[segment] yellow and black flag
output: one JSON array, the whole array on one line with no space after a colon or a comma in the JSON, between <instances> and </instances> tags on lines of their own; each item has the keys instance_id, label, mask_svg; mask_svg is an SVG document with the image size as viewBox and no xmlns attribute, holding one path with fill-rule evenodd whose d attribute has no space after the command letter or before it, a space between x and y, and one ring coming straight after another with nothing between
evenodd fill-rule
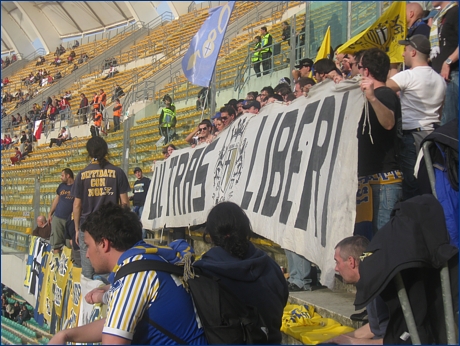
<instances>
[{"instance_id":1,"label":"yellow and black flag","mask_svg":"<svg viewBox=\"0 0 460 346\"><path fill-rule=\"evenodd\" d=\"M397 42L406 38L407 31L406 24L406 1L395 1L383 14L382 16L367 29L355 36L345 43L338 49L337 53L353 54L358 51L373 48L379 48L386 52L390 58L391 63L399 63L403 62L402 54L405 48Z\"/></svg>"},{"instance_id":2,"label":"yellow and black flag","mask_svg":"<svg viewBox=\"0 0 460 346\"><path fill-rule=\"evenodd\" d=\"M321 59L327 58L332 59L331 55L330 57L331 51L331 42L330 29L330 25L327 30L322 43L316 57L315 62Z\"/></svg>"}]
</instances>

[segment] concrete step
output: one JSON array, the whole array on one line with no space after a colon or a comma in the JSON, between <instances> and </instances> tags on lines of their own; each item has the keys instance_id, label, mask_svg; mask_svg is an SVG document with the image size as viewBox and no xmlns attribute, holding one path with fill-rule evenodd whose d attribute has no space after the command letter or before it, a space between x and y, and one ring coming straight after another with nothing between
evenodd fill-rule
<instances>
[{"instance_id":1,"label":"concrete step","mask_svg":"<svg viewBox=\"0 0 460 346\"><path fill-rule=\"evenodd\" d=\"M314 306L316 312L325 318L331 318L345 326L348 326L356 329L362 326L362 322L353 321L350 319L350 315L356 313L353 303L355 298L355 293L348 292L345 290L341 290L319 289L321 290L311 291L291 292L288 301L291 304L305 305ZM281 344L298 345L302 345L302 342L289 335L283 333Z\"/></svg>"}]
</instances>

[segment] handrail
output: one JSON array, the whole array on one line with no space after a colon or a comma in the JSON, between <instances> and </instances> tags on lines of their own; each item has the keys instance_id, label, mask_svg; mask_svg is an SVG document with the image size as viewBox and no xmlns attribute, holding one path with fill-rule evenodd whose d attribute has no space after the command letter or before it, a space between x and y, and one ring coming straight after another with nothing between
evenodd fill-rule
<instances>
[{"instance_id":1,"label":"handrail","mask_svg":"<svg viewBox=\"0 0 460 346\"><path fill-rule=\"evenodd\" d=\"M44 48L40 48L23 58L26 60L30 60L29 61L35 60L36 57L46 55L46 52Z\"/></svg>"},{"instance_id":2,"label":"handrail","mask_svg":"<svg viewBox=\"0 0 460 346\"><path fill-rule=\"evenodd\" d=\"M248 52L245 59L243 63L237 70L237 74L234 85L234 91L237 91L238 95L240 93L247 81L248 80L243 77L247 74L246 73L250 68L251 64L251 60L252 54L250 50L250 46L248 44ZM243 82L240 81L243 79Z\"/></svg>"},{"instance_id":3,"label":"handrail","mask_svg":"<svg viewBox=\"0 0 460 346\"><path fill-rule=\"evenodd\" d=\"M196 10L196 3L197 2L193 1L189 4L187 12L189 13L195 10Z\"/></svg>"},{"instance_id":4,"label":"handrail","mask_svg":"<svg viewBox=\"0 0 460 346\"><path fill-rule=\"evenodd\" d=\"M109 49L80 67L73 73L68 74L68 75L44 90L34 99L34 102L41 103L49 96L55 94L59 94L69 88L72 83L76 82L84 75L100 69L100 63L109 56L115 55L114 52L121 50L122 46L127 44L127 42L132 42L132 40L138 38L131 35L140 36L146 32L138 30L137 31L126 37ZM18 108L15 112L25 113L30 110L33 103L29 102Z\"/></svg>"}]
</instances>

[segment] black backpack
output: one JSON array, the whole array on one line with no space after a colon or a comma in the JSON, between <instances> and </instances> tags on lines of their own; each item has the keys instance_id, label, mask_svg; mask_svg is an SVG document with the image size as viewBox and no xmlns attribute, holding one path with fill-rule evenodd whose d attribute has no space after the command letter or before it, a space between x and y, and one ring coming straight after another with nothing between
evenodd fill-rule
<instances>
[{"instance_id":1,"label":"black backpack","mask_svg":"<svg viewBox=\"0 0 460 346\"><path fill-rule=\"evenodd\" d=\"M209 344L268 344L268 329L257 308L243 303L215 277L204 276L199 268L194 268L195 276L187 280L186 285L191 294L207 340ZM132 273L152 270L166 272L180 276L184 276L184 267L156 260L140 260L126 264L119 269L115 277L114 281ZM186 345L186 342L159 325L149 318L150 324L179 344Z\"/></svg>"}]
</instances>

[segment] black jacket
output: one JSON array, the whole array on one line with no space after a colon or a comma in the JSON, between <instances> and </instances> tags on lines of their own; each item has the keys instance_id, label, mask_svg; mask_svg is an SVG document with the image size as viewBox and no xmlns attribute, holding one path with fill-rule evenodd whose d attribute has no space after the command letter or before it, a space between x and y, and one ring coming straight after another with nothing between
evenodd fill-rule
<instances>
[{"instance_id":1,"label":"black jacket","mask_svg":"<svg viewBox=\"0 0 460 346\"><path fill-rule=\"evenodd\" d=\"M451 287L454 311L458 311L458 250L455 246L450 245L442 207L435 197L427 194L410 199L396 204L390 221L378 231L366 249L365 254L370 254L363 258L359 268L360 278L356 286L357 290L355 305L357 309L363 308L379 294L388 306L390 313L390 319L384 339L384 344L411 344L411 338L404 341L399 336L408 331L393 279L400 272L406 288L413 313L422 344L447 344L440 281L440 268L448 262L451 278Z\"/></svg>"}]
</instances>

